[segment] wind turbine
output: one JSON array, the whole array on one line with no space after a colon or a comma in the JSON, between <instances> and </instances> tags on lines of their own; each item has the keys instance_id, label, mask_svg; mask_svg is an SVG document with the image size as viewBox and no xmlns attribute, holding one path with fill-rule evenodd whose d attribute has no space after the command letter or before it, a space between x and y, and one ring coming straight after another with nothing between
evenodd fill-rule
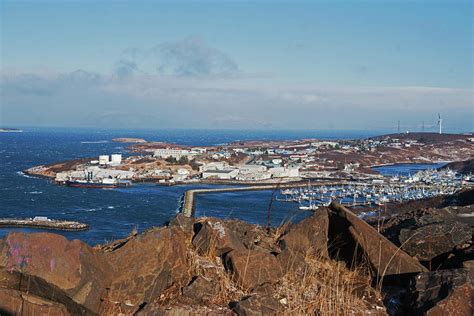
<instances>
[{"instance_id":1,"label":"wind turbine","mask_svg":"<svg viewBox=\"0 0 474 316\"><path fill-rule=\"evenodd\" d=\"M442 119L440 113L438 113L438 120L437 124L439 127L439 134L442 134Z\"/></svg>"}]
</instances>

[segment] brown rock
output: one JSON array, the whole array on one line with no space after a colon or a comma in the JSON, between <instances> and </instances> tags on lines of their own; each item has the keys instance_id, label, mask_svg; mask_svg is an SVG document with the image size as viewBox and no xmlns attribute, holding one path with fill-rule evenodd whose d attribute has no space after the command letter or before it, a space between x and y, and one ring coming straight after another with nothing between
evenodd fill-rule
<instances>
[{"instance_id":1,"label":"brown rock","mask_svg":"<svg viewBox=\"0 0 474 316\"><path fill-rule=\"evenodd\" d=\"M86 244L78 240L70 241L60 235L48 233L10 233L0 243L0 266L12 271L16 271L38 277L63 290L76 302L92 310L98 310L100 305L100 298L105 295L106 286L110 280L109 265L99 254Z\"/></svg>"},{"instance_id":2,"label":"brown rock","mask_svg":"<svg viewBox=\"0 0 474 316\"><path fill-rule=\"evenodd\" d=\"M194 238L192 242L194 246L198 251L198 253L202 255L211 253L220 256L233 250L244 250L245 248L234 232L227 228L222 221L214 219L209 219L202 223L201 228Z\"/></svg>"},{"instance_id":3,"label":"brown rock","mask_svg":"<svg viewBox=\"0 0 474 316\"><path fill-rule=\"evenodd\" d=\"M239 300L233 308L233 311L239 315L245 316L258 315L274 315L283 312L284 308L277 300L270 296L266 295L258 295L258 294L243 298L240 302Z\"/></svg>"},{"instance_id":4,"label":"brown rock","mask_svg":"<svg viewBox=\"0 0 474 316\"><path fill-rule=\"evenodd\" d=\"M228 271L230 271L238 284L247 289L253 289L260 285L267 283L275 283L283 274L279 261L270 253L252 250L234 250L225 256L225 265Z\"/></svg>"},{"instance_id":5,"label":"brown rock","mask_svg":"<svg viewBox=\"0 0 474 316\"><path fill-rule=\"evenodd\" d=\"M305 257L302 253L298 252L294 252L288 249L286 249L276 256L284 273L293 272L304 269L306 265Z\"/></svg>"},{"instance_id":6,"label":"brown rock","mask_svg":"<svg viewBox=\"0 0 474 316\"><path fill-rule=\"evenodd\" d=\"M24 300L32 310L39 313L45 310L52 314L57 314L58 310L61 312L65 310L65 314L78 315L92 315L93 313L75 302L62 290L36 276L23 274L15 271L6 271L5 268L0 268L0 288L3 292L0 295L0 311L9 311L14 310L18 311L21 307L21 301ZM23 309L23 314L30 313L25 309Z\"/></svg>"},{"instance_id":7,"label":"brown rock","mask_svg":"<svg viewBox=\"0 0 474 316\"><path fill-rule=\"evenodd\" d=\"M455 222L446 222L427 225L413 229L403 229L400 231L399 240L402 245L402 249L410 255L415 257L420 260L425 261L431 260L435 257L444 253L453 251L455 247L460 247L471 242L472 234L470 226L467 224L453 221Z\"/></svg>"},{"instance_id":8,"label":"brown rock","mask_svg":"<svg viewBox=\"0 0 474 316\"><path fill-rule=\"evenodd\" d=\"M183 213L180 213L176 215L176 217L171 220L168 226L171 227L178 227L182 229L184 231L192 235L194 232L194 218L185 216Z\"/></svg>"},{"instance_id":9,"label":"brown rock","mask_svg":"<svg viewBox=\"0 0 474 316\"><path fill-rule=\"evenodd\" d=\"M379 233L371 226L346 208L336 203L330 204L330 220L329 229L330 243L334 252L337 251L337 255L343 256L346 262L351 263L358 255L360 260L363 256L368 260L372 268L380 275L386 276L395 274L424 272L428 270L415 259L410 256Z\"/></svg>"},{"instance_id":10,"label":"brown rock","mask_svg":"<svg viewBox=\"0 0 474 316\"><path fill-rule=\"evenodd\" d=\"M186 297L197 303L204 303L209 302L216 293L218 289L218 285L216 284L216 280L214 280L198 276L191 283L191 284L183 288L182 292L184 297Z\"/></svg>"},{"instance_id":11,"label":"brown rock","mask_svg":"<svg viewBox=\"0 0 474 316\"><path fill-rule=\"evenodd\" d=\"M5 315L43 316L62 316L71 315L67 310L64 305L50 301L34 295L10 289L4 289L0 288L0 314Z\"/></svg>"},{"instance_id":12,"label":"brown rock","mask_svg":"<svg viewBox=\"0 0 474 316\"><path fill-rule=\"evenodd\" d=\"M189 246L187 235L181 229L173 227L169 228L153 229L130 240L122 247L105 255L112 265L115 278L111 285L108 298L108 302L119 304L128 312L136 311L142 303L160 300L160 296L167 290L174 290L174 295L179 295L180 288L189 282L190 277L186 260L186 253Z\"/></svg>"},{"instance_id":13,"label":"brown rock","mask_svg":"<svg viewBox=\"0 0 474 316\"><path fill-rule=\"evenodd\" d=\"M472 316L474 313L474 308L473 304L474 300L474 291L473 286L466 282L462 286L455 288L451 294L445 299L437 303L434 307L427 311L426 316Z\"/></svg>"},{"instance_id":14,"label":"brown rock","mask_svg":"<svg viewBox=\"0 0 474 316\"><path fill-rule=\"evenodd\" d=\"M411 293L415 293L416 301L412 304L421 312L431 311L431 315L445 315L463 315L466 308L472 309L472 304L473 286L468 273L465 269L453 269L449 270L441 270L423 273L416 276L414 287ZM459 309L460 314L453 314ZM435 308L431 307L438 306Z\"/></svg>"},{"instance_id":15,"label":"brown rock","mask_svg":"<svg viewBox=\"0 0 474 316\"><path fill-rule=\"evenodd\" d=\"M304 256L309 253L328 258L327 240L329 224L328 211L324 208L314 213L315 214L294 225L290 226L289 230L282 236L279 242L280 246L283 250L287 249L295 253L302 253Z\"/></svg>"}]
</instances>

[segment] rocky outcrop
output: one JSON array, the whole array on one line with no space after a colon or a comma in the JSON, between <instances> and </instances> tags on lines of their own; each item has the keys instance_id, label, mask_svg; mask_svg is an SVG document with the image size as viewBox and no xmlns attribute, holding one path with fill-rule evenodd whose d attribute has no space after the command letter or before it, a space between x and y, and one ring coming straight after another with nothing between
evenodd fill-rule
<instances>
[{"instance_id":1,"label":"rocky outcrop","mask_svg":"<svg viewBox=\"0 0 474 316\"><path fill-rule=\"evenodd\" d=\"M4 268L0 268L0 314L15 315L93 315L93 312L72 300L65 291L55 286L36 276L14 271L8 271Z\"/></svg>"},{"instance_id":2,"label":"rocky outcrop","mask_svg":"<svg viewBox=\"0 0 474 316\"><path fill-rule=\"evenodd\" d=\"M284 312L284 306L278 301L274 298L270 296L266 295L253 295L251 296L245 297L240 301L235 304L232 309L238 315L246 316L269 315L275 315Z\"/></svg>"},{"instance_id":3,"label":"rocky outcrop","mask_svg":"<svg viewBox=\"0 0 474 316\"><path fill-rule=\"evenodd\" d=\"M317 211L314 215L303 221L297 224L290 226L285 233L279 240L279 244L282 250L287 250L293 253L298 253L304 256L308 254L325 257L329 257L328 252L327 240L329 225L328 211L323 207L322 209Z\"/></svg>"},{"instance_id":4,"label":"rocky outcrop","mask_svg":"<svg viewBox=\"0 0 474 316\"><path fill-rule=\"evenodd\" d=\"M189 236L180 229L174 227L168 228L152 229L132 239L120 248L110 253L103 255L110 264L114 277L110 284L107 299L109 306L108 313L112 305L119 310L131 313L137 311L144 304L162 299L162 295L179 295L180 288L186 285L190 277L187 261L187 252L189 245Z\"/></svg>"},{"instance_id":5,"label":"rocky outcrop","mask_svg":"<svg viewBox=\"0 0 474 316\"><path fill-rule=\"evenodd\" d=\"M301 222L276 229L269 229L239 221L208 218L195 219L178 216L166 227L152 228L141 234L135 231L127 238L92 248L77 240L70 241L59 235L44 233L31 234L11 233L0 241L0 311L10 312L22 307L25 315L47 314L56 315L119 315L192 314L196 311L205 314L228 314L233 312L243 315L274 314L294 311L321 314L349 310L362 314L384 314L386 309L380 303L380 293L371 286L371 276L376 281L384 277L383 287L395 279L405 291L403 305L415 306L408 311L449 310L454 303L462 301L467 278L457 271L452 275L430 272L414 259L344 207L333 203L328 209L322 208ZM424 225L440 224L435 219L423 218Z\"/></svg>"},{"instance_id":6,"label":"rocky outcrop","mask_svg":"<svg viewBox=\"0 0 474 316\"><path fill-rule=\"evenodd\" d=\"M258 286L267 283L276 283L283 274L283 271L278 260L277 260L275 256L269 253L255 250L233 250L225 257L225 263L227 270L231 273L237 284L246 289L254 289Z\"/></svg>"},{"instance_id":7,"label":"rocky outcrop","mask_svg":"<svg viewBox=\"0 0 474 316\"><path fill-rule=\"evenodd\" d=\"M395 243L401 247L404 251L422 261L430 261L442 255L445 257L451 253L464 250L472 247L472 238L473 228L472 215L474 208L470 205L461 207L446 207L438 209L430 208L414 210L409 212L398 215L390 219L384 226L383 233Z\"/></svg>"},{"instance_id":8,"label":"rocky outcrop","mask_svg":"<svg viewBox=\"0 0 474 316\"><path fill-rule=\"evenodd\" d=\"M466 248L470 245L472 237L471 228L467 224L456 222L444 222L442 223L438 223L426 225L418 228L410 229L403 229L400 231L399 240L400 240L402 249L412 256L421 261L428 261L442 254L453 251L456 247L461 248Z\"/></svg>"},{"instance_id":9,"label":"rocky outcrop","mask_svg":"<svg viewBox=\"0 0 474 316\"><path fill-rule=\"evenodd\" d=\"M428 270L416 260L410 256L379 233L375 229L346 208L336 203L330 204L330 223L329 227L330 245L335 256L342 256L349 263L356 261L368 260L372 269L380 276L384 276L411 273L425 272Z\"/></svg>"},{"instance_id":10,"label":"rocky outcrop","mask_svg":"<svg viewBox=\"0 0 474 316\"><path fill-rule=\"evenodd\" d=\"M223 221L211 219L200 224L202 226L196 235L193 240L193 244L200 254L208 254L211 252L218 256L222 255L233 250L244 250L245 248L243 244L239 239L235 233L226 227Z\"/></svg>"},{"instance_id":11,"label":"rocky outcrop","mask_svg":"<svg viewBox=\"0 0 474 316\"><path fill-rule=\"evenodd\" d=\"M71 315L64 305L30 294L26 294L20 291L11 289L0 289L0 315L43 315L60 316Z\"/></svg>"},{"instance_id":12,"label":"rocky outcrop","mask_svg":"<svg viewBox=\"0 0 474 316\"><path fill-rule=\"evenodd\" d=\"M48 233L27 234L23 233L10 233L0 242L0 266L9 271L15 271L23 274L37 277L62 290L75 302L91 310L98 310L101 303L100 298L105 295L105 290L111 279L110 266L104 257L97 253L88 245L78 240L69 241L64 236Z\"/></svg>"}]
</instances>

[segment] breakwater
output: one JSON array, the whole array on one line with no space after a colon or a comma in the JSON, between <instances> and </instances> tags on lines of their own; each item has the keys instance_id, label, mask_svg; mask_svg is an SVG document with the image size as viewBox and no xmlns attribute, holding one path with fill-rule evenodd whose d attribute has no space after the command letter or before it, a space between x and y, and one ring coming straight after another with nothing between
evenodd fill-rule
<instances>
[{"instance_id":1,"label":"breakwater","mask_svg":"<svg viewBox=\"0 0 474 316\"><path fill-rule=\"evenodd\" d=\"M181 211L185 216L190 217L194 216L195 206L195 202L196 196L200 194L221 193L229 192L248 191L271 190L293 188L297 188L309 186L307 182L305 183L299 182L297 183L292 183L260 185L253 185L242 187L221 188L211 189L194 189L186 191L183 196L182 201L181 207ZM341 185L351 183L347 181L339 181L337 182L331 182L311 183L311 186L322 186Z\"/></svg>"},{"instance_id":2,"label":"breakwater","mask_svg":"<svg viewBox=\"0 0 474 316\"><path fill-rule=\"evenodd\" d=\"M368 187L379 187L384 184L379 183L369 182L337 181L326 181L324 182L310 183L310 184L301 182L293 183L287 183L260 185L250 185L242 187L217 188L215 189L193 189L186 191L180 201L180 210L185 216L190 217L194 216L197 195L204 194L209 194L233 192L268 190L275 190L296 188L309 187L307 186L316 187L321 187L326 186L326 187L350 185L354 185ZM419 184L416 188L425 189L437 188L437 185ZM390 186L394 188L402 188L407 185L403 183L391 183ZM367 205L364 203L357 203L353 202L352 206L359 205Z\"/></svg>"},{"instance_id":3,"label":"breakwater","mask_svg":"<svg viewBox=\"0 0 474 316\"><path fill-rule=\"evenodd\" d=\"M48 229L52 230L73 231L84 231L89 229L89 225L87 224L74 221L55 220L49 219L40 219L30 218L22 219L8 218L0 219L0 228L7 228L24 227L29 228Z\"/></svg>"}]
</instances>

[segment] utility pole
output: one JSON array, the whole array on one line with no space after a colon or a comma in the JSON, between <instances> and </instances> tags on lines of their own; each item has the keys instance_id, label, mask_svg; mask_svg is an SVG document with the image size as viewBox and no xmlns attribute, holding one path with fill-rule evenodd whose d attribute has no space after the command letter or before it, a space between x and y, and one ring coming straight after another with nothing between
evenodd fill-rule
<instances>
[{"instance_id":1,"label":"utility pole","mask_svg":"<svg viewBox=\"0 0 474 316\"><path fill-rule=\"evenodd\" d=\"M398 120L398 133L400 133L400 120Z\"/></svg>"},{"instance_id":2,"label":"utility pole","mask_svg":"<svg viewBox=\"0 0 474 316\"><path fill-rule=\"evenodd\" d=\"M423 122L422 120L422 132L426 131L425 130L424 120Z\"/></svg>"}]
</instances>

